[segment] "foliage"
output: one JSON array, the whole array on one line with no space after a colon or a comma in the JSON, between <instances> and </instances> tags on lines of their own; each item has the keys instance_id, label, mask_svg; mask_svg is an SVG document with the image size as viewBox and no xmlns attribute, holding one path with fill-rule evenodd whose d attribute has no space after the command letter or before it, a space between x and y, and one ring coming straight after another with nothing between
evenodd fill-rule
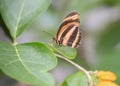
<instances>
[{"instance_id":1,"label":"foliage","mask_svg":"<svg viewBox=\"0 0 120 86\"><path fill-rule=\"evenodd\" d=\"M68 76L65 80L61 85L62 86L74 86L72 85L77 86L90 86L86 83L88 83L86 75L82 72L78 71L80 72L76 72ZM92 78L94 82L97 82L97 80L94 75Z\"/></svg>"},{"instance_id":2,"label":"foliage","mask_svg":"<svg viewBox=\"0 0 120 86\"><path fill-rule=\"evenodd\" d=\"M84 0L71 0L67 1L63 0L54 0L55 3L59 1L60 7L53 4L50 6L48 10L45 15L42 15L44 11L46 11L48 7L51 3L51 0L0 0L0 13L3 20L5 24L6 25L11 38L12 43L2 42L0 42L0 68L4 73L10 77L22 82L39 86L55 86L55 81L52 74L49 71L54 69L57 65L59 60L57 62L56 53L66 58L63 60L65 60L69 62L69 59L75 59L76 56L79 55L78 57L83 57L85 56L83 51L82 49L82 53L77 54L76 49L73 49L69 47L61 46L54 46L49 44L48 39L51 36L47 37L49 36L44 35L44 38L42 34L43 34L42 29L50 31L50 33L54 33L51 31L56 28L57 22L62 21L61 16L65 15L71 11L75 10L79 12L80 12L81 18L81 26L84 23L86 16L89 12L90 11L98 6L104 5L107 6L112 7L116 6L115 7L119 6L120 2L119 0L111 1L113 0L88 0L90 1ZM78 59L79 64L83 63L87 65L87 67L91 67L91 69L99 69L108 70L112 71L116 73L118 77L117 81L120 85L120 72L119 74L120 69L118 63L119 65L120 55L120 50L119 46L120 40L120 20L116 18L116 20L106 24L105 30L96 35L95 34L93 38L97 39L96 45L95 48L96 53L96 57L98 60L94 67L92 67L85 62L86 61L81 60L82 58ZM65 78L65 79L61 85L62 86L88 86L87 82L87 78L85 74L84 73L79 71L79 72L74 73ZM24 40L24 36L21 35L25 34L25 29L32 23L32 27L30 25L29 29L29 31L31 27L32 36L35 33L32 33L36 30L35 34L38 33L41 35L37 38L40 39L40 42L36 42L18 43L18 37L23 37ZM40 17L38 16L41 15L40 20L39 20L33 23L33 19L34 20ZM96 77L97 76L93 76L92 78L94 82L97 82ZM47 44L42 41L47 40ZM44 18L45 21L40 21ZM47 14L48 17L46 17L46 14ZM39 28L40 29L35 29L35 28ZM60 4L63 3L65 4ZM6 28L1 28L4 29ZM83 29L85 28L80 28ZM84 29L83 32L84 34Z\"/></svg>"}]
</instances>

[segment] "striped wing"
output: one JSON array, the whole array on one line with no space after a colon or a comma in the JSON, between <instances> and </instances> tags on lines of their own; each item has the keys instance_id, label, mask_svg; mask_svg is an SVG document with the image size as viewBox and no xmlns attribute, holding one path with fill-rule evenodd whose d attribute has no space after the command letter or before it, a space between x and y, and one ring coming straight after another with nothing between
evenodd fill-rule
<instances>
[{"instance_id":1,"label":"striped wing","mask_svg":"<svg viewBox=\"0 0 120 86\"><path fill-rule=\"evenodd\" d=\"M70 47L74 48L78 47L81 37L81 34L79 29L80 25L80 15L76 12L72 12L68 15L67 15L60 26L56 36L56 43L58 43L60 45L70 46Z\"/></svg>"}]
</instances>

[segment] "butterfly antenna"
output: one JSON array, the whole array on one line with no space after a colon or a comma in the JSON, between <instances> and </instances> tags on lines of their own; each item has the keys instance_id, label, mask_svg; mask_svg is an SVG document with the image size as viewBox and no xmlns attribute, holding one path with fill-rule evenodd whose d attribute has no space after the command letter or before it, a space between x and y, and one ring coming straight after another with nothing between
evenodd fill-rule
<instances>
[{"instance_id":1,"label":"butterfly antenna","mask_svg":"<svg viewBox=\"0 0 120 86\"><path fill-rule=\"evenodd\" d=\"M54 35L44 30L41 31L47 34L52 37L52 41L49 42L52 43L57 40L56 39L54 36L52 36Z\"/></svg>"},{"instance_id":2,"label":"butterfly antenna","mask_svg":"<svg viewBox=\"0 0 120 86\"><path fill-rule=\"evenodd\" d=\"M44 30L41 30L44 32L51 36L52 36L53 41L56 41L56 38L50 33Z\"/></svg>"},{"instance_id":3,"label":"butterfly antenna","mask_svg":"<svg viewBox=\"0 0 120 86\"><path fill-rule=\"evenodd\" d=\"M52 34L44 30L41 30L45 33L46 33L51 36L54 37Z\"/></svg>"}]
</instances>

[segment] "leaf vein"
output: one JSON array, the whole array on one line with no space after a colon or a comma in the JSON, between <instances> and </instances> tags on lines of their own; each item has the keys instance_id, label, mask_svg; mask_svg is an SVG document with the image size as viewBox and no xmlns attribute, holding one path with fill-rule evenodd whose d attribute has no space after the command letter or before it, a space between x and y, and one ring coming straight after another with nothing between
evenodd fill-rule
<instances>
[{"instance_id":1,"label":"leaf vein","mask_svg":"<svg viewBox=\"0 0 120 86\"><path fill-rule=\"evenodd\" d=\"M25 0L23 0L20 11L19 13L17 22L15 28L14 41L16 39L16 35L18 28L18 26L20 22L22 13L24 6L24 4Z\"/></svg>"},{"instance_id":2,"label":"leaf vein","mask_svg":"<svg viewBox=\"0 0 120 86\"><path fill-rule=\"evenodd\" d=\"M26 66L22 60L18 50L16 46L14 46L18 59L22 64L27 71L27 72L31 74L31 72Z\"/></svg>"},{"instance_id":3,"label":"leaf vein","mask_svg":"<svg viewBox=\"0 0 120 86\"><path fill-rule=\"evenodd\" d=\"M15 60L14 60L4 65L6 66L14 63L20 60L17 59Z\"/></svg>"},{"instance_id":4,"label":"leaf vein","mask_svg":"<svg viewBox=\"0 0 120 86\"><path fill-rule=\"evenodd\" d=\"M24 62L36 64L40 65L44 65L45 64L39 63L38 63L31 61L24 61Z\"/></svg>"}]
</instances>

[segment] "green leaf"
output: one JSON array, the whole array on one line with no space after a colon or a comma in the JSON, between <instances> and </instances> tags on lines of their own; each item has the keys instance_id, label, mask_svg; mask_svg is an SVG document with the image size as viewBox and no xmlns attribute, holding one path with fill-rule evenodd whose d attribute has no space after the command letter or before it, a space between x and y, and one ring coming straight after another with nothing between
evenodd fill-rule
<instances>
[{"instance_id":1,"label":"green leaf","mask_svg":"<svg viewBox=\"0 0 120 86\"><path fill-rule=\"evenodd\" d=\"M64 82L61 86L88 86L87 77L85 76L86 75L81 72L76 72L78 73L75 73L67 77Z\"/></svg>"},{"instance_id":2,"label":"green leaf","mask_svg":"<svg viewBox=\"0 0 120 86\"><path fill-rule=\"evenodd\" d=\"M33 84L39 86L54 86L54 81L53 77L50 73L46 72L52 69L56 66L57 62L57 60L52 51L47 47L44 44L40 43L30 43L20 44L15 46L5 43L0 43L0 67L3 72L9 76L17 80L31 84Z\"/></svg>"},{"instance_id":3,"label":"green leaf","mask_svg":"<svg viewBox=\"0 0 120 86\"><path fill-rule=\"evenodd\" d=\"M84 73L79 71L79 72L74 73L68 76L65 80L61 85L62 86L88 86L88 81L87 77ZM96 79L93 75L93 81L96 81Z\"/></svg>"},{"instance_id":4,"label":"green leaf","mask_svg":"<svg viewBox=\"0 0 120 86\"><path fill-rule=\"evenodd\" d=\"M60 54L69 59L74 59L75 58L77 53L75 48L73 48L65 46L56 46L56 47L51 45L51 47L53 50L54 51Z\"/></svg>"},{"instance_id":5,"label":"green leaf","mask_svg":"<svg viewBox=\"0 0 120 86\"><path fill-rule=\"evenodd\" d=\"M8 28L13 39L15 40L17 36L19 36L24 30L29 23L41 13L46 10L49 5L51 1L52 0L0 0L0 11L4 21Z\"/></svg>"}]
</instances>

